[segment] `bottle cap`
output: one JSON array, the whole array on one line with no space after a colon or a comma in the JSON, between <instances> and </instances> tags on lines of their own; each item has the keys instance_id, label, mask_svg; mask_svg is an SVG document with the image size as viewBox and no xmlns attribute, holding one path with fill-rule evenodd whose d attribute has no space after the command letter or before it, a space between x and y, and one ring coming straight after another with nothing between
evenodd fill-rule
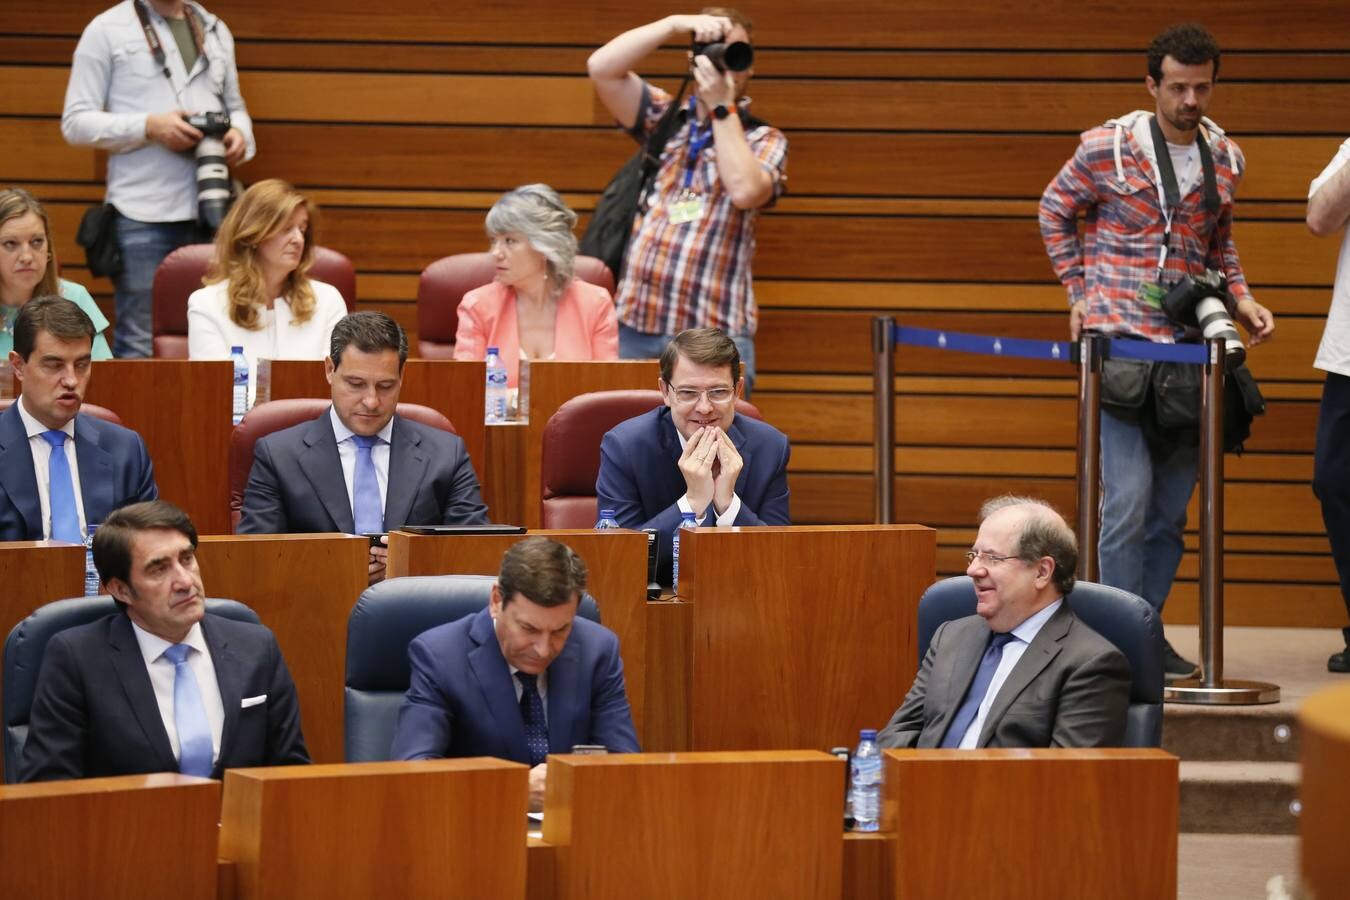
<instances>
[{"instance_id":1,"label":"bottle cap","mask_svg":"<svg viewBox=\"0 0 1350 900\"><path fill-rule=\"evenodd\" d=\"M488 347L486 351L488 355L499 355L499 347Z\"/></svg>"},{"instance_id":2,"label":"bottle cap","mask_svg":"<svg viewBox=\"0 0 1350 900\"><path fill-rule=\"evenodd\" d=\"M877 736L877 729L865 729L860 729L860 738L863 740L875 740Z\"/></svg>"},{"instance_id":3,"label":"bottle cap","mask_svg":"<svg viewBox=\"0 0 1350 900\"><path fill-rule=\"evenodd\" d=\"M611 509L600 509L600 517L603 519L611 519L615 517L615 510Z\"/></svg>"},{"instance_id":4,"label":"bottle cap","mask_svg":"<svg viewBox=\"0 0 1350 900\"><path fill-rule=\"evenodd\" d=\"M696 515L691 512L682 512L682 521L687 522L692 522L696 521Z\"/></svg>"},{"instance_id":5,"label":"bottle cap","mask_svg":"<svg viewBox=\"0 0 1350 900\"><path fill-rule=\"evenodd\" d=\"M243 354L243 346L232 346L231 350L231 354Z\"/></svg>"}]
</instances>

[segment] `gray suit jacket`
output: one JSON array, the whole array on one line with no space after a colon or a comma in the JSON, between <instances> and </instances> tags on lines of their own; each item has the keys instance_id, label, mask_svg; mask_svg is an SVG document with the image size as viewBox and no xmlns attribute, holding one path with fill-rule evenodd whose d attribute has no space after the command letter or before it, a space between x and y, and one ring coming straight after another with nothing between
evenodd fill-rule
<instances>
[{"instance_id":1,"label":"gray suit jacket","mask_svg":"<svg viewBox=\"0 0 1350 900\"><path fill-rule=\"evenodd\" d=\"M1073 615L1067 600L1042 628L1004 682L983 725L976 747L1118 747L1123 741L1131 682L1130 666L1121 651ZM944 623L936 631L913 684L902 705L878 736L879 747L937 748L971 684L991 633L982 617L972 616Z\"/></svg>"}]
</instances>

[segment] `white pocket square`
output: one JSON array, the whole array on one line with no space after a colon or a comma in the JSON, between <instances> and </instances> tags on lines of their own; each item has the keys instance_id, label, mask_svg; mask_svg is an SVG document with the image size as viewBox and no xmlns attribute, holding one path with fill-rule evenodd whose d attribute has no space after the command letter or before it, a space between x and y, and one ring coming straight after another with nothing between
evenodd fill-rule
<instances>
[{"instance_id":1,"label":"white pocket square","mask_svg":"<svg viewBox=\"0 0 1350 900\"><path fill-rule=\"evenodd\" d=\"M263 704L267 698L267 694L257 696L242 698L241 703L241 709L249 708L258 705Z\"/></svg>"}]
</instances>

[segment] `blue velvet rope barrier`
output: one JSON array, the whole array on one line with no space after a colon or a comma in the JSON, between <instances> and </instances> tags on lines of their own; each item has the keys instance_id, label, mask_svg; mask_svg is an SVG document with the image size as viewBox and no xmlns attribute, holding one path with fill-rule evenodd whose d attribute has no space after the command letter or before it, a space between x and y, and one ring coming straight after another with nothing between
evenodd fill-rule
<instances>
[{"instance_id":1,"label":"blue velvet rope barrier","mask_svg":"<svg viewBox=\"0 0 1350 900\"><path fill-rule=\"evenodd\" d=\"M896 325L893 338L896 343L987 355L1069 362L1078 362L1078 345L1073 342L991 336ZM1108 357L1195 364L1204 364L1208 359L1206 346L1202 344L1165 344L1141 340L1113 339L1109 341Z\"/></svg>"}]
</instances>

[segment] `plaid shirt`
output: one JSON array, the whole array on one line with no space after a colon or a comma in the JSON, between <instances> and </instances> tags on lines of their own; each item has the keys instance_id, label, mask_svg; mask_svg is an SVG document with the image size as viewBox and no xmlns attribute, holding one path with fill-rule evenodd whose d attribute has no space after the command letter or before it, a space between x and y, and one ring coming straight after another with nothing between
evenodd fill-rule
<instances>
[{"instance_id":1,"label":"plaid shirt","mask_svg":"<svg viewBox=\"0 0 1350 900\"><path fill-rule=\"evenodd\" d=\"M692 327L717 327L730 334L753 334L758 324L750 267L755 248L754 230L759 210L737 210L718 178L715 145L710 141L699 154L690 189L700 194L706 203L702 218L685 224L673 224L668 217L669 205L682 193L690 127L681 123L663 149L660 167L634 221L616 298L618 320L641 333L672 335ZM775 128L763 124L748 131L746 138L755 157L774 178L774 193L767 207L781 195L786 183L787 139ZM653 129L674 98L652 85L644 85L643 107L632 135L641 142ZM748 106L749 98L741 98L740 108ZM685 111L675 113L683 123Z\"/></svg>"},{"instance_id":2,"label":"plaid shirt","mask_svg":"<svg viewBox=\"0 0 1350 900\"><path fill-rule=\"evenodd\" d=\"M1168 344L1184 334L1162 311L1138 298L1140 285L1155 280L1165 224L1156 171L1133 128L1143 114L1136 113L1085 132L1075 153L1044 192L1038 209L1041 233L1056 274L1067 289L1070 304L1086 299L1085 329L1107 334L1130 335ZM1186 273L1199 274L1207 268L1224 271L1234 301L1251 297L1232 237L1233 200L1245 161L1238 146L1206 119L1207 135L1215 166L1220 209L1216 218L1205 209L1202 181L1191 187L1174 216L1169 255L1161 281L1165 289ZM1086 212L1086 239L1079 241L1077 216Z\"/></svg>"}]
</instances>

